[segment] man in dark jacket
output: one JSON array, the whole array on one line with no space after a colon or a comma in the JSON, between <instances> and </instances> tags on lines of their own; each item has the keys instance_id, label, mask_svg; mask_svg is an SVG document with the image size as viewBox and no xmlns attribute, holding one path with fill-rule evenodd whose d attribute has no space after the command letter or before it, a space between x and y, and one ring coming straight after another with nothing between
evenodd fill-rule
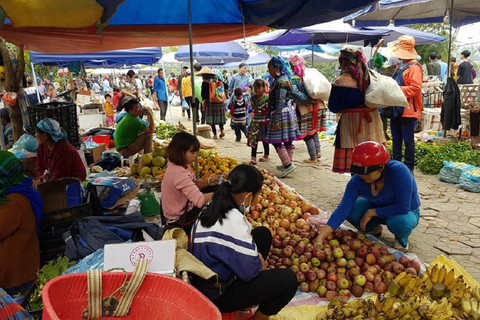
<instances>
[{"instance_id":1,"label":"man in dark jacket","mask_svg":"<svg viewBox=\"0 0 480 320\"><path fill-rule=\"evenodd\" d=\"M472 72L473 66L470 62L468 58L471 54L469 50L465 50L461 52L461 58L462 62L459 65L457 73L458 77L457 83L460 84L473 84L473 79Z\"/></svg>"}]
</instances>

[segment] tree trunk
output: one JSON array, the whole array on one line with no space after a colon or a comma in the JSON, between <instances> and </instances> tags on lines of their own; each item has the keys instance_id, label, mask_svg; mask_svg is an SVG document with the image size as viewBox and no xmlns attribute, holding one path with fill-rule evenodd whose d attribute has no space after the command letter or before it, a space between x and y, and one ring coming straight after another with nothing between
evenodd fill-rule
<instances>
[{"instance_id":1,"label":"tree trunk","mask_svg":"<svg viewBox=\"0 0 480 320\"><path fill-rule=\"evenodd\" d=\"M6 92L14 92L19 94L20 86L25 69L24 52L23 47L16 47L17 49L15 53L17 61L17 65L13 66L10 55L6 44L6 40L0 37L0 50L3 58L5 70L5 79L4 88ZM18 140L24 132L23 120L19 102L19 97L13 107L6 103L5 104L9 109L13 132L14 141Z\"/></svg>"}]
</instances>

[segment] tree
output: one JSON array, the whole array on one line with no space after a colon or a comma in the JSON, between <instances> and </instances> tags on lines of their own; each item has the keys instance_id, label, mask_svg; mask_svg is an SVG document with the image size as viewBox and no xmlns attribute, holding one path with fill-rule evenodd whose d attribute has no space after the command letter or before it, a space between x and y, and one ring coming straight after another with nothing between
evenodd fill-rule
<instances>
[{"instance_id":1,"label":"tree","mask_svg":"<svg viewBox=\"0 0 480 320\"><path fill-rule=\"evenodd\" d=\"M428 57L430 53L434 53L441 54L443 62L447 62L448 57L449 43L450 33L448 24L440 23L432 23L428 24L415 25L411 28L445 37L447 40L444 42L436 44L422 45L415 46L416 51L421 57L422 62L428 63L429 61ZM455 44L455 40L458 33L458 29L452 29L452 39L451 37L452 45L452 57L457 56L453 53L456 52L457 48Z\"/></svg>"},{"instance_id":2,"label":"tree","mask_svg":"<svg viewBox=\"0 0 480 320\"><path fill-rule=\"evenodd\" d=\"M24 51L23 47L19 47L7 45L6 40L0 37L0 51L2 56L5 69L5 77L4 88L6 92L10 92L19 93L20 88L25 69ZM19 99L17 99L15 105L13 106L6 104L10 111L10 116L12 124L14 140L16 141L24 132ZM12 60L17 60L16 64L12 63Z\"/></svg>"}]
</instances>

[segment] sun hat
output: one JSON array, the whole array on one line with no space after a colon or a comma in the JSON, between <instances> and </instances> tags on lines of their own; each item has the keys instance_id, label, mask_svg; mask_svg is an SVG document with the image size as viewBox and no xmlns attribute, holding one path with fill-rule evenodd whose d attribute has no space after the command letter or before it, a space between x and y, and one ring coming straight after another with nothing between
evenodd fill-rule
<instances>
[{"instance_id":1,"label":"sun hat","mask_svg":"<svg viewBox=\"0 0 480 320\"><path fill-rule=\"evenodd\" d=\"M215 74L210 68L205 66L206 67L204 67L196 74L197 76L206 75L215 75Z\"/></svg>"},{"instance_id":2,"label":"sun hat","mask_svg":"<svg viewBox=\"0 0 480 320\"><path fill-rule=\"evenodd\" d=\"M410 36L404 35L399 37L396 41L390 42L387 46L391 54L396 57L402 59L416 59L418 55L414 47L415 45L415 39Z\"/></svg>"}]
</instances>

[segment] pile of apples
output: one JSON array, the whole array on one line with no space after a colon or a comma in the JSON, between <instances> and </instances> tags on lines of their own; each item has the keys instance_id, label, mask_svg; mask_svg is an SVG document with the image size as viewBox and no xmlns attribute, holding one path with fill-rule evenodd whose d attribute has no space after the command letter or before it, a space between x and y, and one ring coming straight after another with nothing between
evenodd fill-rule
<instances>
[{"instance_id":1,"label":"pile of apples","mask_svg":"<svg viewBox=\"0 0 480 320\"><path fill-rule=\"evenodd\" d=\"M308 200L304 199L294 190L284 185L276 178L274 173L269 172L260 168L264 179L262 190L257 203L251 206L249 212L247 212L246 217L253 227L264 226L269 228L273 236L280 235L284 238L299 229L303 230L306 224L306 221L310 215L316 215L320 213L320 210L312 205Z\"/></svg>"},{"instance_id":2,"label":"pile of apples","mask_svg":"<svg viewBox=\"0 0 480 320\"><path fill-rule=\"evenodd\" d=\"M289 268L296 273L301 291L318 293L320 297L330 300L338 296L347 299L353 296L360 297L366 292L385 293L391 280L398 274L404 271L417 275L420 271L420 262L403 256L397 262L395 255L389 252L386 246L374 242L362 233L358 233L352 230L338 229L330 235L321 243L313 244L316 234L303 219L297 219L295 223L297 229L288 236L277 229L277 234L272 241L272 245L267 261L270 268Z\"/></svg>"}]
</instances>

